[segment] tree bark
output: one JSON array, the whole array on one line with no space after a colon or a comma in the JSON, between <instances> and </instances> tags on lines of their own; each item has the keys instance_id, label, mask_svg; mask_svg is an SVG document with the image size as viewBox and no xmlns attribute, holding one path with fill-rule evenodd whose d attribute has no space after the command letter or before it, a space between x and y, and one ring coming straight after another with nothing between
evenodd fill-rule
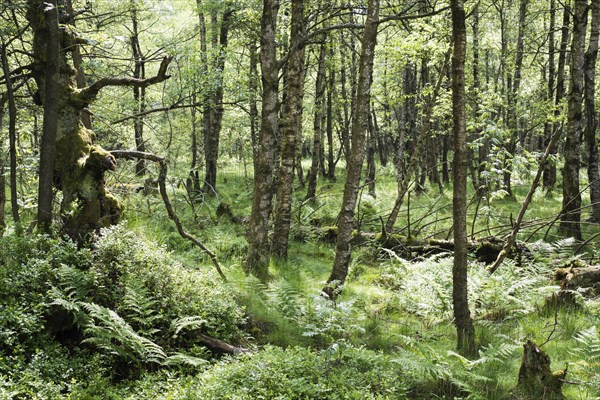
<instances>
[{"instance_id":1,"label":"tree bark","mask_svg":"<svg viewBox=\"0 0 600 400\"><path fill-rule=\"evenodd\" d=\"M223 114L224 113L223 102L224 90L223 85L225 62L225 54L228 44L228 39L230 20L233 12L229 8L223 12L221 20L220 32L217 27L219 21L215 12L212 16L212 46L215 53L214 65L213 66L216 76L214 84L216 87L209 97L204 113L204 140L205 162L205 175L203 191L209 194L216 194L217 190L217 164L219 152L219 145Z\"/></svg>"},{"instance_id":2,"label":"tree bark","mask_svg":"<svg viewBox=\"0 0 600 400\"><path fill-rule=\"evenodd\" d=\"M0 96L0 237L2 237L4 233L6 227L5 214L6 192L5 171L5 162L4 139L2 132L3 123L4 115L4 105L6 100L6 96Z\"/></svg>"},{"instance_id":3,"label":"tree bark","mask_svg":"<svg viewBox=\"0 0 600 400\"><path fill-rule=\"evenodd\" d=\"M278 92L279 64L276 57L276 47L275 36L279 6L279 0L264 0L261 21L260 54L263 90L261 124L257 143L258 147L255 162L254 186L252 206L248 233L249 253L245 266L245 271L251 273L261 280L266 281L269 277L268 269L270 256L269 240L268 239L269 221L272 210L274 157L278 133Z\"/></svg>"},{"instance_id":4,"label":"tree bark","mask_svg":"<svg viewBox=\"0 0 600 400\"><path fill-rule=\"evenodd\" d=\"M570 91L568 102L568 113L567 132L564 150L565 163L563 170L563 199L559 230L562 235L573 237L578 240L582 239L580 223L581 211L581 197L579 185L580 153L583 116L582 111L582 101L584 78L584 51L588 9L586 0L575 0L574 7L573 35L571 49L571 68Z\"/></svg>"},{"instance_id":5,"label":"tree bark","mask_svg":"<svg viewBox=\"0 0 600 400\"><path fill-rule=\"evenodd\" d=\"M368 128L368 113L370 101L370 95L373 73L373 66L377 34L380 4L379 0L369 0L368 4L366 21L363 33L356 101L352 126L352 140L350 156L348 160L348 168L338 226L338 235L336 243L336 253L332 271L323 290L332 300L336 298L345 282L351 257L351 249L352 231L354 224L354 211L357 201L361 172L365 154L366 135Z\"/></svg>"},{"instance_id":6,"label":"tree bark","mask_svg":"<svg viewBox=\"0 0 600 400\"><path fill-rule=\"evenodd\" d=\"M451 0L453 53L452 62L452 98L454 149L453 180L453 230L455 247L454 252L453 277L453 304L455 323L457 330L457 349L464 354L472 354L475 350L475 343L473 322L469 310L467 280L467 241L467 226L466 222L467 212L467 174L468 168L467 155L465 105L465 72L464 74L467 41L466 34L464 5L462 0Z\"/></svg>"},{"instance_id":7,"label":"tree bark","mask_svg":"<svg viewBox=\"0 0 600 400\"><path fill-rule=\"evenodd\" d=\"M275 257L287 259L291 217L292 195L292 187L294 172L294 163L296 155L297 141L301 134L303 103L303 96L305 72L305 58L304 39L305 33L304 0L293 0L291 14L291 32L290 53L288 62L287 95L285 99L286 104L283 108L283 116L281 164L279 174L272 245L272 252Z\"/></svg>"},{"instance_id":8,"label":"tree bark","mask_svg":"<svg viewBox=\"0 0 600 400\"><path fill-rule=\"evenodd\" d=\"M307 190L306 199L316 202L316 189L319 171L323 153L322 144L323 130L322 125L324 106L323 108L325 89L325 66L326 48L325 44L321 44L320 48L315 91L313 134L313 144L311 168L310 168L307 179Z\"/></svg>"},{"instance_id":9,"label":"tree bark","mask_svg":"<svg viewBox=\"0 0 600 400\"><path fill-rule=\"evenodd\" d=\"M557 67L554 116L556 120L553 127L553 131L562 130L561 123L558 119L561 113L560 105L565 95L565 68L567 56L567 50L569 39L569 30L571 10L569 6L569 2L564 2L563 18L561 30L561 40L560 49ZM553 190L556 183L556 161L549 161L544 164L543 183L543 187L548 193ZM556 155L556 147L551 149L551 155ZM550 140L550 136L546 140L546 145Z\"/></svg>"},{"instance_id":10,"label":"tree bark","mask_svg":"<svg viewBox=\"0 0 600 400\"><path fill-rule=\"evenodd\" d=\"M518 28L514 75L512 81L512 86L508 86L508 99L507 120L510 131L510 135L509 142L506 149L508 157L505 161L503 177L504 188L510 197L514 197L511 184L513 164L517 149L517 144L519 133L519 122L517 114L517 106L521 81L524 47L524 39L525 21L527 10L528 0L520 0L519 7L519 23Z\"/></svg>"},{"instance_id":11,"label":"tree bark","mask_svg":"<svg viewBox=\"0 0 600 400\"><path fill-rule=\"evenodd\" d=\"M57 131L58 127L59 97L59 63L60 41L58 9L56 0L52 0L49 7L45 9L45 24L47 31L45 75L43 128L41 140L39 185L38 196L38 229L43 232L49 232L52 221L52 211L53 195L52 191L53 181L53 173L55 165Z\"/></svg>"},{"instance_id":12,"label":"tree bark","mask_svg":"<svg viewBox=\"0 0 600 400\"><path fill-rule=\"evenodd\" d=\"M596 60L597 62L600 18L600 0L592 0L591 5L591 23L589 47L585 55L585 65L584 69L585 85L585 113L586 117L585 136L587 148L587 169L590 191L590 199L592 210L591 220L596 223L600 223L600 177L598 165L599 159L598 150L598 146L596 142L597 120L595 106Z\"/></svg>"},{"instance_id":13,"label":"tree bark","mask_svg":"<svg viewBox=\"0 0 600 400\"><path fill-rule=\"evenodd\" d=\"M146 61L139 42L138 13L135 3L132 2L131 7L132 35L130 39L131 43L134 62L134 66L133 77L139 79L145 79L145 67ZM144 119L141 115L134 118L134 137L137 151L145 152L145 144L143 136ZM133 93L136 110L136 114L144 113L145 107L145 88L133 87ZM144 159L139 159L136 164L135 172L137 176L143 176L145 171Z\"/></svg>"}]
</instances>

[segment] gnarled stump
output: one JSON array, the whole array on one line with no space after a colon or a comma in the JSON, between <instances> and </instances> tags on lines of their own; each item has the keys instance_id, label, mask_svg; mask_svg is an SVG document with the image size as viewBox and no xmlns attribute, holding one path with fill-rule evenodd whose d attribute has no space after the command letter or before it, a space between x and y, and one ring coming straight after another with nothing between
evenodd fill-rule
<instances>
[{"instance_id":1,"label":"gnarled stump","mask_svg":"<svg viewBox=\"0 0 600 400\"><path fill-rule=\"evenodd\" d=\"M518 382L515 395L520 399L564 399L561 389L567 372L567 369L553 373L550 368L550 357L543 351L532 341L530 339L525 343L521 366L519 371Z\"/></svg>"}]
</instances>

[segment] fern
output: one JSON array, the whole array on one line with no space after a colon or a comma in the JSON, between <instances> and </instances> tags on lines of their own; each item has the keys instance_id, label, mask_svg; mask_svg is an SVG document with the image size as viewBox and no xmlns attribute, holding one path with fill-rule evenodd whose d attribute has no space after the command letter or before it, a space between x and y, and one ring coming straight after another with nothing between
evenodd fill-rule
<instances>
[{"instance_id":1,"label":"fern","mask_svg":"<svg viewBox=\"0 0 600 400\"><path fill-rule=\"evenodd\" d=\"M70 298L78 300L83 300L89 297L94 287L93 281L88 273L79 269L62 264L57 272L59 282L58 283L63 292Z\"/></svg>"},{"instance_id":2,"label":"fern","mask_svg":"<svg viewBox=\"0 0 600 400\"><path fill-rule=\"evenodd\" d=\"M150 296L148 289L140 285L128 286L123 300L123 305L121 309L126 319L131 322L136 326L139 333L146 336L151 336L157 333L158 329L153 328L158 320L161 318L156 312L155 307L158 302Z\"/></svg>"},{"instance_id":3,"label":"fern","mask_svg":"<svg viewBox=\"0 0 600 400\"><path fill-rule=\"evenodd\" d=\"M87 311L90 317L90 321L86 326L84 331L88 337L83 342L90 343L107 352L139 365L140 361L147 363L156 363L161 364L167 357L162 347L137 333L129 324L114 311L93 303L82 303L83 308Z\"/></svg>"},{"instance_id":4,"label":"fern","mask_svg":"<svg viewBox=\"0 0 600 400\"><path fill-rule=\"evenodd\" d=\"M578 375L582 381L586 382L591 386L595 387L596 390L600 390L600 335L596 326L593 326L580 332L574 339L577 345L569 352L580 359L574 363L573 371L576 376Z\"/></svg>"},{"instance_id":5,"label":"fern","mask_svg":"<svg viewBox=\"0 0 600 400\"><path fill-rule=\"evenodd\" d=\"M270 300L284 317L291 320L296 320L301 313L301 309L300 305L301 297L299 291L291 284L285 280L281 280L278 284L274 284L269 288L268 293Z\"/></svg>"},{"instance_id":6,"label":"fern","mask_svg":"<svg viewBox=\"0 0 600 400\"><path fill-rule=\"evenodd\" d=\"M197 329L203 326L207 322L199 316L189 316L191 317L186 317L175 319L171 324L171 329L174 331L173 338L177 337L181 330L186 329Z\"/></svg>"}]
</instances>

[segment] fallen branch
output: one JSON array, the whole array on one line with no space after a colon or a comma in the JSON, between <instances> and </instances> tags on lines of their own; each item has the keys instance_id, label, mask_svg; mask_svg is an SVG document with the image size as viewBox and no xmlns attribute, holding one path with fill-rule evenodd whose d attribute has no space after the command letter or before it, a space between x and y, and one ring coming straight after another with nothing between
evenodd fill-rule
<instances>
[{"instance_id":1,"label":"fallen branch","mask_svg":"<svg viewBox=\"0 0 600 400\"><path fill-rule=\"evenodd\" d=\"M116 158L133 159L142 159L158 163L159 167L159 174L158 178L159 190L166 209L170 219L174 222L177 228L178 232L182 237L187 239L202 250L205 254L209 256L216 270L224 282L228 281L224 274L215 254L209 249L199 240L184 229L182 224L175 212L168 196L166 188L167 166L165 158L154 154L136 151L119 150L115 150L110 153Z\"/></svg>"}]
</instances>

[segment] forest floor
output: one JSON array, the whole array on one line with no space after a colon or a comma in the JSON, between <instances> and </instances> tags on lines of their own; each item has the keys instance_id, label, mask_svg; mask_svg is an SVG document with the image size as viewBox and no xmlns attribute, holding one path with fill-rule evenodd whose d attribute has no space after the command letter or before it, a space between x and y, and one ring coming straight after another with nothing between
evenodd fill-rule
<instances>
[{"instance_id":1,"label":"forest floor","mask_svg":"<svg viewBox=\"0 0 600 400\"><path fill-rule=\"evenodd\" d=\"M469 269L469 289L479 352L468 359L456 353L452 312L452 252L405 260L392 250L382 248L375 235L381 231L381 218L390 211L396 191L392 168L379 171L375 198L363 190L357 212L360 231L374 233L355 246L348 281L336 303L319 295L333 263L334 245L325 237L335 223L343 189L341 175L336 182L320 181L316 203L303 201L304 189L296 187L289 260L271 262L272 281L265 284L245 275L241 269L247 250L244 220L250 214L251 185L239 171L219 175L219 195L191 203L183 189L173 189L175 209L187 229L215 252L229 281L221 284L206 255L178 234L157 194L127 193L125 223L114 231L106 231L89 256L81 250L48 250L44 258L75 268L59 272L44 302L65 308L75 321L74 328L31 343L23 338L24 328L14 334L3 325L3 354L0 365L0 395L17 398L155 398L159 399L352 398L444 398L495 399L522 398L515 390L524 342L532 340L551 357L553 370L568 369L563 391L567 399L600 399L600 297L591 289L576 291L572 305L558 308L550 299L560 288L553 278L556 268L574 261L598 260L597 242L579 249L577 243L555 237L555 227L548 226L560 208L560 199L537 193L519 239L526 240L530 255L509 259L490 277L486 265L472 257ZM451 188L429 188L407 200L396 226L400 235L411 240L446 239L451 235ZM509 232L512 215L516 215L528 188L526 183L515 188L516 199L505 199L501 190L469 204L469 234L474 241L490 236L502 237ZM250 350L241 355L213 357L194 342L194 331L198 330ZM98 289L86 291L68 280L78 269L94 272L108 289L101 297ZM157 322L166 314L178 317L179 324L169 338L156 332L169 324ZM165 355L138 349L148 337L163 348ZM192 356L182 365L166 350L177 348ZM599 227L584 224L584 238L592 237ZM15 249L26 247L9 234L5 241ZM102 308L93 308L97 303L120 314L123 324ZM37 311L34 299L30 308L22 312L24 321ZM89 363L85 371L68 363ZM27 273L41 274L36 262ZM220 215L225 203L233 213ZM0 315L9 312L7 300ZM31 332L49 332L47 326ZM156 279L157 270L168 277ZM192 311L203 318L190 319ZM42 353L55 361L42 360ZM9 345L22 350L7 351Z\"/></svg>"}]
</instances>

